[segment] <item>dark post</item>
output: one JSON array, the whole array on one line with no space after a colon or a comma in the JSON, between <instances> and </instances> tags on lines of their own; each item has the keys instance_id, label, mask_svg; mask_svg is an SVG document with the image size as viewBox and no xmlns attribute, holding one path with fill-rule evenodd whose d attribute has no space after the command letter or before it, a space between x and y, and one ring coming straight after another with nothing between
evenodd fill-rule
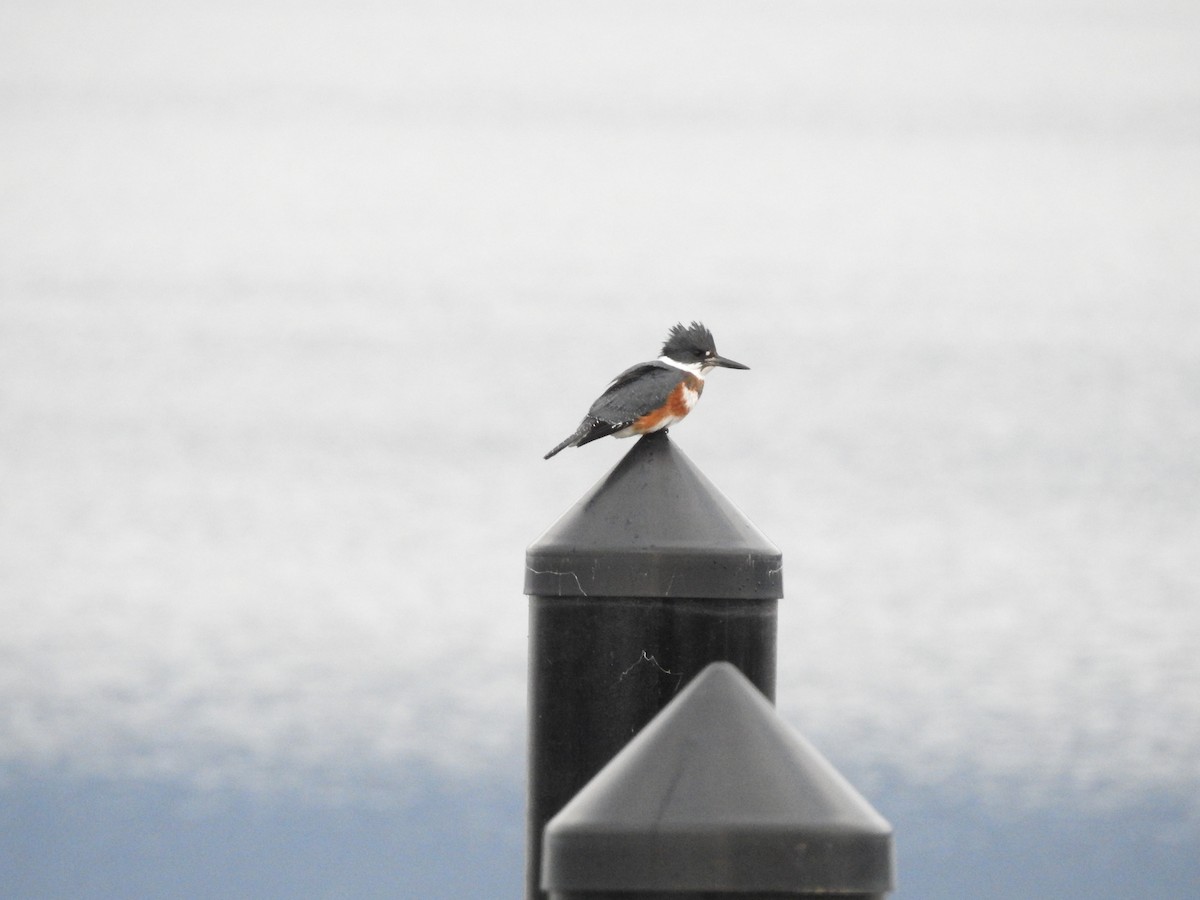
<instances>
[{"instance_id":1,"label":"dark post","mask_svg":"<svg viewBox=\"0 0 1200 900\"><path fill-rule=\"evenodd\" d=\"M530 595L529 718L526 900L546 898L538 886L544 825L699 672L712 662L726 660L738 667L768 699L775 696L777 600L782 596L782 554L711 483L662 432L641 438L618 465L526 551L525 593Z\"/></svg>"},{"instance_id":2,"label":"dark post","mask_svg":"<svg viewBox=\"0 0 1200 900\"><path fill-rule=\"evenodd\" d=\"M709 666L556 815L545 828L542 884L552 900L673 900L693 898L741 900L838 897L844 900L877 900L894 886L891 827L845 780L819 752L780 718L772 706L736 668L724 662Z\"/></svg>"}]
</instances>

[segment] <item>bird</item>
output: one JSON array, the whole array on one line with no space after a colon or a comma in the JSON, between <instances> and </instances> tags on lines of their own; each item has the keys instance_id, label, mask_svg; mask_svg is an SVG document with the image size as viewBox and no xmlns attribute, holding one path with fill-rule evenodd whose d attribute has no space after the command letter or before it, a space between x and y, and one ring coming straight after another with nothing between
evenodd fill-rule
<instances>
[{"instance_id":1,"label":"bird","mask_svg":"<svg viewBox=\"0 0 1200 900\"><path fill-rule=\"evenodd\" d=\"M632 366L614 378L605 391L595 400L575 431L546 454L543 459L549 459L568 446L578 447L608 435L621 438L664 430L685 418L696 404L704 389L706 375L717 367L748 370L748 366L719 355L711 331L698 321L686 326L681 322L671 327L657 359Z\"/></svg>"}]
</instances>

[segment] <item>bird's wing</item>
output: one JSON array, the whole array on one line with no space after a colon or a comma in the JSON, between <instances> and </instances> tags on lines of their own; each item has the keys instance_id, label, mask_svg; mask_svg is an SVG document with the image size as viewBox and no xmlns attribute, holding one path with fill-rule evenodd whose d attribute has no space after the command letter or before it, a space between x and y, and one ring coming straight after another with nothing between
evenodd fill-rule
<instances>
[{"instance_id":1,"label":"bird's wing","mask_svg":"<svg viewBox=\"0 0 1200 900\"><path fill-rule=\"evenodd\" d=\"M657 362L637 364L618 375L599 398L593 403L587 415L621 428L640 416L662 405L679 380L680 374L678 370Z\"/></svg>"}]
</instances>

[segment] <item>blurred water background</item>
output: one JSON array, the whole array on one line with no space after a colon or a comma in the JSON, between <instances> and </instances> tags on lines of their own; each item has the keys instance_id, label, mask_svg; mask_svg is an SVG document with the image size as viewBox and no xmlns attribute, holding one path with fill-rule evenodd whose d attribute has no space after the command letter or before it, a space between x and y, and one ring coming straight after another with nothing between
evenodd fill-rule
<instances>
[{"instance_id":1,"label":"blurred water background","mask_svg":"<svg viewBox=\"0 0 1200 900\"><path fill-rule=\"evenodd\" d=\"M779 707L897 826L901 898L1200 895L1200 352L1200 9L1191 3L579 2L5 2L0 14L0 888L4 897L515 897L520 896L525 636L523 549L631 446L610 440L541 461L618 369L654 355L670 323L700 318L749 373L716 372L697 414L673 433L679 445L784 552Z\"/></svg>"}]
</instances>

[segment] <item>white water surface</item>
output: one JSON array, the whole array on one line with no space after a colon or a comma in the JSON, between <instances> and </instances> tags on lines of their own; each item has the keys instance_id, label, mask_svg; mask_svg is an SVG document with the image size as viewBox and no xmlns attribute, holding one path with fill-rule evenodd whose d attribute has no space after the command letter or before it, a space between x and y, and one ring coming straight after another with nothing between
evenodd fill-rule
<instances>
[{"instance_id":1,"label":"white water surface","mask_svg":"<svg viewBox=\"0 0 1200 900\"><path fill-rule=\"evenodd\" d=\"M524 548L631 446L610 440L542 460L616 371L655 355L670 323L699 318L750 372L717 372L692 418L671 432L679 445L785 553L779 695L781 711L836 760L947 791L1039 806L1065 793L1107 806L1174 794L1200 813L1200 177L1200 16L1191 4L583 3L5 3L0 29L0 771L182 781L196 788L393 799L430 765L454 777L512 776L522 751L525 661Z\"/></svg>"}]
</instances>

